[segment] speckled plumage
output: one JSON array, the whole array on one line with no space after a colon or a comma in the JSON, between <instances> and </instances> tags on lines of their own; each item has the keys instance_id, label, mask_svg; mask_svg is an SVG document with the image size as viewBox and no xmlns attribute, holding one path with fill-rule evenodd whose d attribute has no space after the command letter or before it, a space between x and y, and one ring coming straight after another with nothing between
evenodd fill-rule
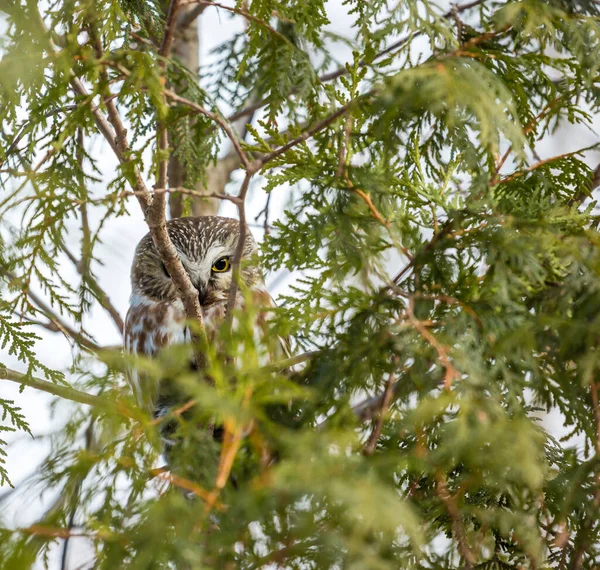
<instances>
[{"instance_id":1,"label":"speckled plumage","mask_svg":"<svg viewBox=\"0 0 600 570\"><path fill-rule=\"evenodd\" d=\"M149 234L140 241L136 250L131 271L132 294L125 324L124 347L129 353L152 357L162 348L175 344L185 343L190 339L185 322L185 311L177 291L162 262ZM167 230L185 269L198 292L209 343L213 341L217 332L224 321L231 282L231 269L223 273L216 273L210 269L219 258L228 257L233 259L239 237L239 221L215 216L176 218L167 223ZM132 386L141 405L154 410L157 416L165 412L165 405L176 405L176 402L164 402L161 396L162 388L142 383L136 373L131 373ZM242 268L241 278L252 294L254 303L260 307L273 307L273 302L264 285L258 267ZM247 258L256 252L257 246L249 231L245 239L243 258ZM244 309L244 299L238 291L234 307ZM264 330L264 322L256 324Z\"/></svg>"}]
</instances>

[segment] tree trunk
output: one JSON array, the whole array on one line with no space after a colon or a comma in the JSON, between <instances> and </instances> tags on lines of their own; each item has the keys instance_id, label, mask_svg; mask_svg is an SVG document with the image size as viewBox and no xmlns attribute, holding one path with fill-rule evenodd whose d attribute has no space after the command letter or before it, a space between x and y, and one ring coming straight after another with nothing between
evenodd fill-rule
<instances>
[{"instance_id":1,"label":"tree trunk","mask_svg":"<svg viewBox=\"0 0 600 570\"><path fill-rule=\"evenodd\" d=\"M173 55L199 79L199 19L201 12L196 5L190 5L182 8L178 20L178 25L173 46ZM194 189L203 193L215 192L223 193L231 174L239 165L239 159L235 156L227 156L208 168L206 174L207 186L199 182ZM173 152L168 165L169 187L186 187L186 171ZM192 216L214 215L218 212L220 201L213 198L194 198L192 204ZM170 194L169 200L170 218L182 217L183 212L183 196L179 194ZM176 141L171 138L170 143L171 148L176 149L177 145ZM164 9L168 9L168 1Z\"/></svg>"}]
</instances>

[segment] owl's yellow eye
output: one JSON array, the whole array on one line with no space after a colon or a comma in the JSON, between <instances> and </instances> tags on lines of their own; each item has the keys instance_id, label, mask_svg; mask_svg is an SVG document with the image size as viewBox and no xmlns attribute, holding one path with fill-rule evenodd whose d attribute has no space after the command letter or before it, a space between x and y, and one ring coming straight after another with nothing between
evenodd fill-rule
<instances>
[{"instance_id":1,"label":"owl's yellow eye","mask_svg":"<svg viewBox=\"0 0 600 570\"><path fill-rule=\"evenodd\" d=\"M230 267L230 261L229 257L222 257L214 263L212 267L212 271L218 273L226 272Z\"/></svg>"}]
</instances>

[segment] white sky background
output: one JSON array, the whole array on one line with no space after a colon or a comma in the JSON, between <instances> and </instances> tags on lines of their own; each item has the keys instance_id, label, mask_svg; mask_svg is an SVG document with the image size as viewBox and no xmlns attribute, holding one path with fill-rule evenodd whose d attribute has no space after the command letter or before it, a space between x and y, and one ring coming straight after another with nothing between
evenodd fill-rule
<instances>
[{"instance_id":1,"label":"white sky background","mask_svg":"<svg viewBox=\"0 0 600 570\"><path fill-rule=\"evenodd\" d=\"M130 291L129 270L135 246L147 230L137 200L129 199L130 216L111 220L103 232L103 243L97 253L104 261L104 265L93 267L99 282L124 318L127 308ZM22 409L36 436L43 436L59 429L67 419L71 409L69 404L61 403L52 410L51 405L52 399L47 394L27 388L19 395L18 385L0 381L0 397L14 399ZM13 483L17 485L33 472L49 451L49 438L40 438L33 441L22 434L17 434L8 450L7 466ZM237 31L243 29L243 19L209 7L201 17L201 63L208 64L210 51ZM542 159L588 146L599 140L597 129L592 131L580 126L564 125L556 135L539 143L537 150ZM17 494L0 504L0 512L5 523L17 525L31 524L42 511L43 505L53 498L49 495L43 496L28 494ZM69 342L61 336L41 329L38 334L43 338L37 345L39 359L50 368L66 370L71 361L71 350ZM103 346L120 344L121 339L111 320L100 307L96 306L84 324L86 329L93 332L97 342ZM331 22L329 29L345 36L353 36L352 22L340 0L334 0L328 3L328 12ZM89 154L100 158L99 164L108 179L115 171L117 163L107 143L99 138L87 142ZM250 196L248 219L251 223L256 215L264 206L265 195L255 183ZM271 203L271 221L280 215L288 200L289 190L284 188L274 191ZM276 281L278 287L270 290L276 296L285 292L296 276L269 275L267 285ZM23 370L22 363L0 350L0 361L17 370ZM78 546L73 546L70 568L75 568L90 557L77 552ZM337 43L333 54L342 62L351 59L350 50ZM552 421L545 420L554 433L561 434L561 418L552 416ZM76 284L78 277L69 261L65 259L64 270ZM74 221L72 249L78 251L79 229ZM241 180L238 175L226 190L236 194ZM600 153L589 153L588 162L594 168L600 159ZM235 206L227 203L221 213L235 217ZM449 1L439 1L442 11L449 9ZM263 231L253 228L254 235L260 242ZM101 194L104 190L102 185L97 185L93 190ZM593 125L600 128L600 120L596 117ZM389 273L393 274L397 264L389 267ZM13 218L12 223L18 225L21 221ZM1 496L8 489L0 489ZM58 558L53 568L58 568Z\"/></svg>"}]
</instances>

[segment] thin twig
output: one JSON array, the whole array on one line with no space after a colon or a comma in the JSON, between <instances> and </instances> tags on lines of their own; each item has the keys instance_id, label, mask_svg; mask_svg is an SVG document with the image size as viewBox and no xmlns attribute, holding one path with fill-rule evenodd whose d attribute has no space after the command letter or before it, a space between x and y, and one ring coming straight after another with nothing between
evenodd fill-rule
<instances>
[{"instance_id":1,"label":"thin twig","mask_svg":"<svg viewBox=\"0 0 600 570\"><path fill-rule=\"evenodd\" d=\"M240 15L249 21L251 21L266 29L274 36L286 43L291 44L290 40L270 25L265 21L257 17L245 10L238 8L229 6L208 0L186 0L181 6L194 5L195 4L206 7L215 7L233 13Z\"/></svg>"},{"instance_id":2,"label":"thin twig","mask_svg":"<svg viewBox=\"0 0 600 570\"><path fill-rule=\"evenodd\" d=\"M501 179L496 181L494 185L505 184L529 173L547 164L569 157L579 155L589 150L596 148L600 143L596 143L587 147L570 152L544 159L520 171L518 171Z\"/></svg>"},{"instance_id":3,"label":"thin twig","mask_svg":"<svg viewBox=\"0 0 600 570\"><path fill-rule=\"evenodd\" d=\"M188 12L184 12L180 17L177 25L178 31L182 32L186 30L204 11L207 7L207 4L201 4L194 7L190 10Z\"/></svg>"},{"instance_id":4,"label":"thin twig","mask_svg":"<svg viewBox=\"0 0 600 570\"><path fill-rule=\"evenodd\" d=\"M376 424L363 450L363 454L367 456L372 455L376 449L377 443L381 434L385 417L393 396L396 382L396 378L394 374L390 374L386 382L380 408L377 417Z\"/></svg>"},{"instance_id":5,"label":"thin twig","mask_svg":"<svg viewBox=\"0 0 600 570\"><path fill-rule=\"evenodd\" d=\"M358 99L355 99L345 104L330 115L316 124L311 128L307 130L297 137L289 141L288 142L272 152L265 155L258 160L259 166L262 167L266 164L297 145L309 139L315 134L328 126L341 116L345 114L356 103ZM372 93L370 92L360 97L363 98L368 96Z\"/></svg>"},{"instance_id":6,"label":"thin twig","mask_svg":"<svg viewBox=\"0 0 600 570\"><path fill-rule=\"evenodd\" d=\"M251 426L238 423L237 417L233 416L225 419L224 424L224 433L215 483L214 487L207 498L205 506L205 515L208 515L216 503L221 491L225 486L229 478L234 461L241 444L244 433L248 431ZM252 387L248 386L245 391L242 403L242 412L248 408L252 394Z\"/></svg>"},{"instance_id":7,"label":"thin twig","mask_svg":"<svg viewBox=\"0 0 600 570\"><path fill-rule=\"evenodd\" d=\"M225 326L227 331L231 331L233 320L233 310L235 306L239 284L241 258L244 250L246 238L247 228L245 212L245 201L251 179L255 171L252 169L248 169L240 190L239 197L239 201L237 205L239 221L239 233L238 240L232 263L232 278L227 301L225 321Z\"/></svg>"},{"instance_id":8,"label":"thin twig","mask_svg":"<svg viewBox=\"0 0 600 570\"><path fill-rule=\"evenodd\" d=\"M264 216L263 228L266 236L270 234L269 217L270 203L272 196L272 192L269 192L264 208L259 212L255 218L255 222L258 222L259 219L263 214Z\"/></svg>"},{"instance_id":9,"label":"thin twig","mask_svg":"<svg viewBox=\"0 0 600 570\"><path fill-rule=\"evenodd\" d=\"M470 570L476 562L476 558L474 554L471 550L467 540L465 531L463 526L455 497L449 491L445 477L441 472L438 472L436 479L437 483L436 488L438 496L446 508L452 521L452 525L453 533L458 544L459 551L464 561L464 566L465 570Z\"/></svg>"},{"instance_id":10,"label":"thin twig","mask_svg":"<svg viewBox=\"0 0 600 570\"><path fill-rule=\"evenodd\" d=\"M107 294L90 271L89 271L86 277L88 285L93 292L97 300L102 307L106 311L121 334L123 334L124 328L124 323L119 312L113 304ZM75 267L79 274L83 276L83 271L82 260L78 260L64 245L63 250Z\"/></svg>"},{"instance_id":11,"label":"thin twig","mask_svg":"<svg viewBox=\"0 0 600 570\"><path fill-rule=\"evenodd\" d=\"M441 363L445 368L444 389L450 390L452 386L453 380L459 378L460 375L450 360L448 353L448 349L439 342L435 337L419 320L415 319L412 306L413 301L412 298L407 309L407 314L410 322L413 326L435 350Z\"/></svg>"},{"instance_id":12,"label":"thin twig","mask_svg":"<svg viewBox=\"0 0 600 570\"><path fill-rule=\"evenodd\" d=\"M181 194L188 195L199 198L212 198L229 201L235 204L239 203L239 198L233 195L217 193L205 193L195 190L179 187L172 187L170 188L155 188L154 193L155 195L167 193L168 194ZM124 191L116 196L116 199L129 196L136 196L138 193L131 191Z\"/></svg>"}]
</instances>

